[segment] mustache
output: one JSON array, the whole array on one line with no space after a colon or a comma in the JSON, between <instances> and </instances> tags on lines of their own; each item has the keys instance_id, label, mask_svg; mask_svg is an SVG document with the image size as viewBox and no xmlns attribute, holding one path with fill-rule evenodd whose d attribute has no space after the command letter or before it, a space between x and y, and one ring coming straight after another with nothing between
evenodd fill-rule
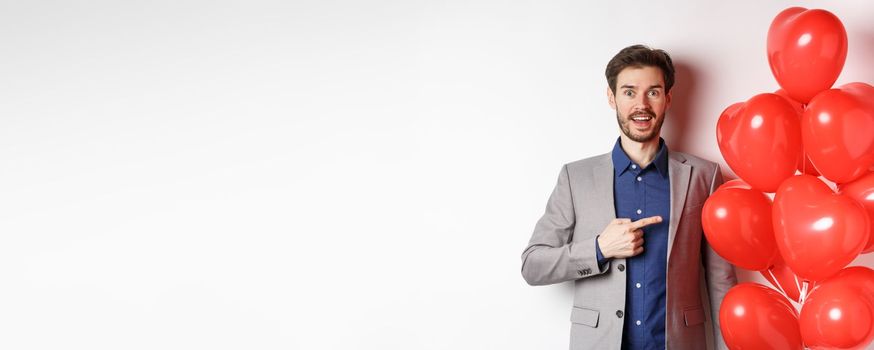
<instances>
[{"instance_id":1,"label":"mustache","mask_svg":"<svg viewBox=\"0 0 874 350\"><path fill-rule=\"evenodd\" d=\"M655 119L656 116L654 112L650 110L642 110L644 111L639 111L631 114L630 116L629 114L629 119L636 117L645 116L651 117L651 118Z\"/></svg>"}]
</instances>

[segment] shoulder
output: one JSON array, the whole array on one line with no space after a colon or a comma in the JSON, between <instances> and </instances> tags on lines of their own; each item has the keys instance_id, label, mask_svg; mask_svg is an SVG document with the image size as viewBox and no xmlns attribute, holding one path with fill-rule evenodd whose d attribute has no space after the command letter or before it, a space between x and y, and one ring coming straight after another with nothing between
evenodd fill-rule
<instances>
[{"instance_id":1,"label":"shoulder","mask_svg":"<svg viewBox=\"0 0 874 350\"><path fill-rule=\"evenodd\" d=\"M670 158L679 162L688 164L694 168L707 169L712 169L714 170L719 167L719 164L700 157L691 155L687 153L670 151Z\"/></svg>"},{"instance_id":2,"label":"shoulder","mask_svg":"<svg viewBox=\"0 0 874 350\"><path fill-rule=\"evenodd\" d=\"M704 173L713 173L719 168L718 164L712 161L689 154L681 152L670 151L669 156L671 160L686 164L690 166L695 170Z\"/></svg>"},{"instance_id":3,"label":"shoulder","mask_svg":"<svg viewBox=\"0 0 874 350\"><path fill-rule=\"evenodd\" d=\"M607 165L612 167L612 162L611 153L607 153L578 160L564 164L564 168L568 170L567 171L572 173L576 172L587 171L594 168Z\"/></svg>"}]
</instances>

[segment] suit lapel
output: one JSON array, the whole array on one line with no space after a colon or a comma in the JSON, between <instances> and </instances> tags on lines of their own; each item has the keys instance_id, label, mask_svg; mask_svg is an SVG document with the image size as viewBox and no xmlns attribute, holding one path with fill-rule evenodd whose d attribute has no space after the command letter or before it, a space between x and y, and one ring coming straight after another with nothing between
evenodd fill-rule
<instances>
[{"instance_id":1,"label":"suit lapel","mask_svg":"<svg viewBox=\"0 0 874 350\"><path fill-rule=\"evenodd\" d=\"M669 262L680 218L683 210L690 181L691 170L691 166L686 164L686 160L682 155L672 152L669 155L669 169L671 214L670 214L667 258Z\"/></svg>"}]
</instances>

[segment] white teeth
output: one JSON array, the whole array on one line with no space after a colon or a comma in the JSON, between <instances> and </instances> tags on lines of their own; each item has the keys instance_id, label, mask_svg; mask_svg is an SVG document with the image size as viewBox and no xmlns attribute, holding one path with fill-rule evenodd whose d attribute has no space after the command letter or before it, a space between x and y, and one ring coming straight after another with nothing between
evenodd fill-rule
<instances>
[{"instance_id":1,"label":"white teeth","mask_svg":"<svg viewBox=\"0 0 874 350\"><path fill-rule=\"evenodd\" d=\"M650 117L634 117L633 120L638 121L647 121L653 119Z\"/></svg>"}]
</instances>

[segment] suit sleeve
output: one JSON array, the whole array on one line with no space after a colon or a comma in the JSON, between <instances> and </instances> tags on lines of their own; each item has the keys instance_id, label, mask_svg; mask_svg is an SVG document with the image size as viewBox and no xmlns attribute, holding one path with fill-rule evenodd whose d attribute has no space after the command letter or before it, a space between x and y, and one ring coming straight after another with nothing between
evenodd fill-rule
<instances>
[{"instance_id":1,"label":"suit sleeve","mask_svg":"<svg viewBox=\"0 0 874 350\"><path fill-rule=\"evenodd\" d=\"M609 270L609 262L605 264L603 271L599 266L596 256L596 237L573 243L573 233L576 221L575 213L567 166L561 168L557 183L548 201L544 214L538 221L528 245L521 256L522 264L521 272L526 282L532 285L546 285L593 276Z\"/></svg>"},{"instance_id":2,"label":"suit sleeve","mask_svg":"<svg viewBox=\"0 0 874 350\"><path fill-rule=\"evenodd\" d=\"M709 245L705 237L702 241L702 255L705 270L706 282L709 294L713 327L717 349L728 349L722 336L719 321L719 311L722 300L730 288L737 284L734 266L718 255ZM720 168L717 164L710 190L711 195L723 182L723 179Z\"/></svg>"}]
</instances>

